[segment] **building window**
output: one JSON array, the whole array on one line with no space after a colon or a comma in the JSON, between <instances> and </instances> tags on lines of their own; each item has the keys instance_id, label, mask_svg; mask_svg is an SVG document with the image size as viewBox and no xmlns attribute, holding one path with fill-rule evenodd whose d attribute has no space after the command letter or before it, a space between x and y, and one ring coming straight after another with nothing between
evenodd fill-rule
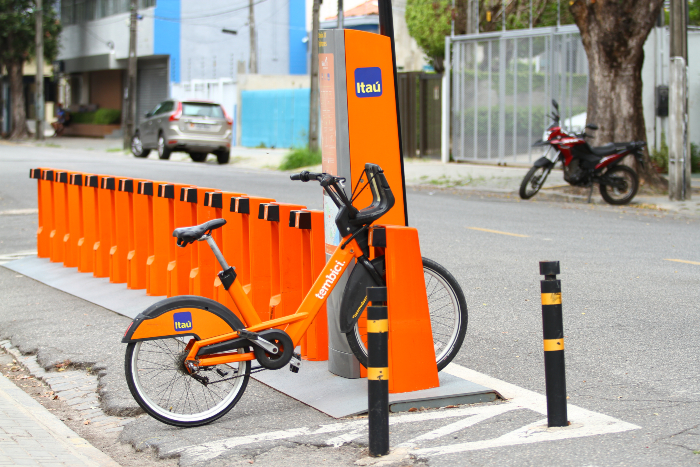
<instances>
[{"instance_id":1,"label":"building window","mask_svg":"<svg viewBox=\"0 0 700 467\"><path fill-rule=\"evenodd\" d=\"M130 12L130 0L61 0L61 21L64 26L81 23L117 14ZM156 0L138 0L138 5L139 9L151 8L156 6Z\"/></svg>"}]
</instances>

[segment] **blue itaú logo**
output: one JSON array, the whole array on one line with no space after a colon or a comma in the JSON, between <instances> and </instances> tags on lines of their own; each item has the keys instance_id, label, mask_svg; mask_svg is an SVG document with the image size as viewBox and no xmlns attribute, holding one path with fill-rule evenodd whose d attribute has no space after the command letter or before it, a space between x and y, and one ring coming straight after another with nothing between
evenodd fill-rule
<instances>
[{"instance_id":1,"label":"blue ita\u00fa logo","mask_svg":"<svg viewBox=\"0 0 700 467\"><path fill-rule=\"evenodd\" d=\"M178 332L190 330L192 329L192 319L191 312L181 312L173 314L174 324L174 329Z\"/></svg>"},{"instance_id":2,"label":"blue ita\u00fa logo","mask_svg":"<svg viewBox=\"0 0 700 467\"><path fill-rule=\"evenodd\" d=\"M377 97L382 95L382 84L381 69L378 67L367 67L365 68L359 68L355 69L356 96L361 98L368 97Z\"/></svg>"}]
</instances>

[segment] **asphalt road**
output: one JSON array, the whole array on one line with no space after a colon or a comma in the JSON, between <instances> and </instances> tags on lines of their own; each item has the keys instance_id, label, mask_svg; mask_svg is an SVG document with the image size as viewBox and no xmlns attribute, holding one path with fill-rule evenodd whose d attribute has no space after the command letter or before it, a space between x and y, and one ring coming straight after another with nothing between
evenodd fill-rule
<instances>
[{"instance_id":1,"label":"asphalt road","mask_svg":"<svg viewBox=\"0 0 700 467\"><path fill-rule=\"evenodd\" d=\"M538 261L555 259L561 262L569 403L641 427L620 433L423 456L408 462L431 465L636 465L700 465L700 392L700 365L697 332L700 327L700 265L667 260L672 259L700 262L698 218L642 209L531 202L467 192L412 188L408 192L409 220L420 232L422 254L439 262L452 272L464 289L469 307L469 326L466 341L455 363L537 393L544 394ZM268 196L278 200L321 208L319 186L290 182L286 174L269 171L240 170L234 166L141 160L115 153L0 145L0 256L35 250L36 214L22 214L36 207L36 183L28 178L29 167L43 166L188 183ZM10 338L23 352L38 352L39 361L47 366L64 359L100 370L102 404L115 415L137 412L123 379L123 345L119 342L128 319L0 268L0 338ZM121 440L141 448L154 447L163 455L182 447L234 437L328 424L341 423L252 380L239 406L221 420L206 427L184 430L165 426L145 416L137 419L125 428ZM249 465L251 460L262 465L352 465L368 442L364 433L337 449L301 432L296 436L264 440L221 451L212 459L184 454L181 465ZM524 408L495 416L422 446L444 446L495 438L543 417ZM392 426L392 446L445 425L439 420Z\"/></svg>"}]
</instances>

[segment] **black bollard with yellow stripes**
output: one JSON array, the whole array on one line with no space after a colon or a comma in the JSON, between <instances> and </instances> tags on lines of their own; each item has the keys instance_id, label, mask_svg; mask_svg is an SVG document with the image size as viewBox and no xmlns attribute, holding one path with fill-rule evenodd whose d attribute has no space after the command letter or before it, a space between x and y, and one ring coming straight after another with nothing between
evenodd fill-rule
<instances>
[{"instance_id":1,"label":"black bollard with yellow stripes","mask_svg":"<svg viewBox=\"0 0 700 467\"><path fill-rule=\"evenodd\" d=\"M388 405L389 385L388 356L388 307L384 304L387 300L387 287L367 287L367 297L371 304L367 309L367 337L368 361L367 376L368 380L369 444L369 454L374 457L385 455L389 453L389 409Z\"/></svg>"},{"instance_id":2,"label":"black bollard with yellow stripes","mask_svg":"<svg viewBox=\"0 0 700 467\"><path fill-rule=\"evenodd\" d=\"M556 279L556 275L560 273L560 266L558 261L541 261L540 266L540 274L545 276L545 280L541 280L541 290L544 354L548 424L549 427L561 427L569 425L567 414L564 345L563 323L561 293L561 281Z\"/></svg>"}]
</instances>

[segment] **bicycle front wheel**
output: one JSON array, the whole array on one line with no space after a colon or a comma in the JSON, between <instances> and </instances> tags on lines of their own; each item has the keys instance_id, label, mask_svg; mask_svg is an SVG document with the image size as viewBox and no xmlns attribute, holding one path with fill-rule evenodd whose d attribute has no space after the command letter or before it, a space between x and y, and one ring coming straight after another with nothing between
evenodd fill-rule
<instances>
[{"instance_id":1,"label":"bicycle front wheel","mask_svg":"<svg viewBox=\"0 0 700 467\"><path fill-rule=\"evenodd\" d=\"M445 368L459 352L466 334L468 317L467 304L462 290L454 277L445 268L434 261L422 257L424 274L437 366L439 371ZM348 343L356 357L363 366L367 367L368 361L368 356L366 344L366 334L357 322L352 331L346 333Z\"/></svg>"},{"instance_id":2,"label":"bicycle front wheel","mask_svg":"<svg viewBox=\"0 0 700 467\"><path fill-rule=\"evenodd\" d=\"M164 423L181 427L192 427L207 424L221 417L231 410L241 398L247 386L250 373L250 362L246 361L201 368L194 376L188 372L184 365L184 360L187 354L185 349L190 337L173 337L168 338L130 343L127 348L125 359L126 379L130 390L137 403L151 416Z\"/></svg>"}]
</instances>

